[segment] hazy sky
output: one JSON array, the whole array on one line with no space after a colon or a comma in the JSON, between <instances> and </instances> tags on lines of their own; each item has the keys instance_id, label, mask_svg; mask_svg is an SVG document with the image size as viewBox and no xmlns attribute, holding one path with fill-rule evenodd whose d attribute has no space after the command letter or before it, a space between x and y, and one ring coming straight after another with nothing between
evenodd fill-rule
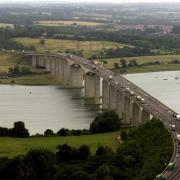
<instances>
[{"instance_id":1,"label":"hazy sky","mask_svg":"<svg viewBox=\"0 0 180 180\"><path fill-rule=\"evenodd\" d=\"M145 2L171 2L171 3L174 2L180 2L180 0L0 0L0 3L4 3L17 2L25 3L26 2L39 2L43 3L48 2L104 2L119 3L130 3Z\"/></svg>"}]
</instances>

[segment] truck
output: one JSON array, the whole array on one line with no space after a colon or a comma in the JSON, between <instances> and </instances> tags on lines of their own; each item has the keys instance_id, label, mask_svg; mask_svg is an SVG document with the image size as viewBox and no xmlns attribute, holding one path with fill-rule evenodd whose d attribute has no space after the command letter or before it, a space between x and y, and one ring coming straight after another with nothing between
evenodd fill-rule
<instances>
[{"instance_id":1,"label":"truck","mask_svg":"<svg viewBox=\"0 0 180 180\"><path fill-rule=\"evenodd\" d=\"M178 153L180 153L180 135L178 133L176 136L176 141Z\"/></svg>"},{"instance_id":2,"label":"truck","mask_svg":"<svg viewBox=\"0 0 180 180\"><path fill-rule=\"evenodd\" d=\"M180 120L180 115L178 114L175 116L176 120Z\"/></svg>"}]
</instances>

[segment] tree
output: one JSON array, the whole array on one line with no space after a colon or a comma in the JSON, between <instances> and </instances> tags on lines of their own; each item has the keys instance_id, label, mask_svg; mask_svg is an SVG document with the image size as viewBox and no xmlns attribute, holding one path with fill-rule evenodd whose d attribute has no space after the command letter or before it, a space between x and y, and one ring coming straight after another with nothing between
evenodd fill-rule
<instances>
[{"instance_id":1,"label":"tree","mask_svg":"<svg viewBox=\"0 0 180 180\"><path fill-rule=\"evenodd\" d=\"M99 146L96 151L96 155L98 156L102 156L108 154L113 154L113 152L111 148L106 146L105 147L101 146Z\"/></svg>"},{"instance_id":2,"label":"tree","mask_svg":"<svg viewBox=\"0 0 180 180\"><path fill-rule=\"evenodd\" d=\"M59 136L67 136L68 132L68 129L63 128L61 129L57 132L58 137Z\"/></svg>"},{"instance_id":3,"label":"tree","mask_svg":"<svg viewBox=\"0 0 180 180\"><path fill-rule=\"evenodd\" d=\"M116 130L120 129L121 125L121 121L118 116L114 111L107 111L102 113L101 113L95 117L94 121L90 124L90 131L94 133L107 132L115 131Z\"/></svg>"},{"instance_id":4,"label":"tree","mask_svg":"<svg viewBox=\"0 0 180 180\"><path fill-rule=\"evenodd\" d=\"M45 45L45 41L44 37L42 37L41 36L40 43L43 47Z\"/></svg>"},{"instance_id":5,"label":"tree","mask_svg":"<svg viewBox=\"0 0 180 180\"><path fill-rule=\"evenodd\" d=\"M72 151L71 147L66 144L62 144L64 145L59 145L57 146L57 150L56 154L57 160L58 163L65 162L70 162L72 158Z\"/></svg>"},{"instance_id":6,"label":"tree","mask_svg":"<svg viewBox=\"0 0 180 180\"><path fill-rule=\"evenodd\" d=\"M114 67L115 69L119 69L119 63L114 63Z\"/></svg>"},{"instance_id":7,"label":"tree","mask_svg":"<svg viewBox=\"0 0 180 180\"><path fill-rule=\"evenodd\" d=\"M30 171L31 172L26 172L30 177L26 179L34 179L43 180L47 180L51 179L53 174L55 170L55 165L56 161L55 154L48 150L44 149L38 149L34 150L30 150L25 157L26 166ZM31 173L33 176L35 177L31 177Z\"/></svg>"},{"instance_id":8,"label":"tree","mask_svg":"<svg viewBox=\"0 0 180 180\"><path fill-rule=\"evenodd\" d=\"M127 132L125 131L121 131L120 134L122 140L125 141L127 140L128 136L127 137Z\"/></svg>"},{"instance_id":9,"label":"tree","mask_svg":"<svg viewBox=\"0 0 180 180\"><path fill-rule=\"evenodd\" d=\"M127 61L124 59L120 59L120 63L122 68L126 68L127 66Z\"/></svg>"},{"instance_id":10,"label":"tree","mask_svg":"<svg viewBox=\"0 0 180 180\"><path fill-rule=\"evenodd\" d=\"M28 137L29 136L29 132L28 131L25 127L25 126L24 122L20 121L16 122L14 122L14 126L11 130L10 128L10 136L15 137Z\"/></svg>"},{"instance_id":11,"label":"tree","mask_svg":"<svg viewBox=\"0 0 180 180\"><path fill-rule=\"evenodd\" d=\"M85 160L89 157L90 153L89 147L86 145L82 145L81 147L80 145L79 152L79 159L84 160Z\"/></svg>"},{"instance_id":12,"label":"tree","mask_svg":"<svg viewBox=\"0 0 180 180\"><path fill-rule=\"evenodd\" d=\"M49 129L47 129L44 133L45 136L53 136L54 135L53 130Z\"/></svg>"}]
</instances>

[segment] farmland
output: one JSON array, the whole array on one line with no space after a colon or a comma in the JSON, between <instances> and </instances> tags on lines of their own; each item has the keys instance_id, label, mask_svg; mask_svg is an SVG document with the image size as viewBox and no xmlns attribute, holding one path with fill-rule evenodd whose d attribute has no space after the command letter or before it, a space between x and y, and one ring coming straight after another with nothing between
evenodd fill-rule
<instances>
[{"instance_id":1,"label":"farmland","mask_svg":"<svg viewBox=\"0 0 180 180\"><path fill-rule=\"evenodd\" d=\"M94 22L82 21L73 20L71 21L62 21L60 20L56 21L52 20L52 21L47 20L44 20L40 21L36 21L32 22L36 25L49 26L95 26L104 25L101 23Z\"/></svg>"},{"instance_id":2,"label":"farmland","mask_svg":"<svg viewBox=\"0 0 180 180\"><path fill-rule=\"evenodd\" d=\"M98 146L103 146L101 145L110 147L115 151L118 146L118 141L117 143L116 137L118 136L119 132L112 132L114 133L109 133L90 135L76 136L56 137L38 137L20 138L0 137L0 157L4 156L13 157L20 154L25 154L28 150L32 149L45 148L50 150L54 153L56 151L56 147L58 144L62 144L67 143L67 144L72 146L77 147L81 146L83 144L87 145L90 147L90 151L94 154Z\"/></svg>"},{"instance_id":3,"label":"farmland","mask_svg":"<svg viewBox=\"0 0 180 180\"><path fill-rule=\"evenodd\" d=\"M106 49L119 47L122 48L129 45L114 42L106 41L81 41L71 40L53 39L45 39L45 44L42 46L40 43L40 39L36 38L15 38L14 40L26 46L26 47L33 46L35 47L37 52L44 52L49 51L53 53L59 52L59 51L63 52L68 49L79 50L83 50L85 56L87 57L93 53L101 51L101 49L106 48Z\"/></svg>"}]
</instances>

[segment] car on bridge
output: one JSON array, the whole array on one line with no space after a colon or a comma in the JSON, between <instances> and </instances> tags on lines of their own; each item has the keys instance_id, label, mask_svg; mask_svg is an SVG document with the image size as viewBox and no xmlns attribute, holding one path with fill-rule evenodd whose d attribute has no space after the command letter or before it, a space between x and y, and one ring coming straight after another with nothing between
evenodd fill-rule
<instances>
[{"instance_id":1,"label":"car on bridge","mask_svg":"<svg viewBox=\"0 0 180 180\"><path fill-rule=\"evenodd\" d=\"M155 178L155 180L165 180L165 176L164 178L163 174L158 174Z\"/></svg>"}]
</instances>

